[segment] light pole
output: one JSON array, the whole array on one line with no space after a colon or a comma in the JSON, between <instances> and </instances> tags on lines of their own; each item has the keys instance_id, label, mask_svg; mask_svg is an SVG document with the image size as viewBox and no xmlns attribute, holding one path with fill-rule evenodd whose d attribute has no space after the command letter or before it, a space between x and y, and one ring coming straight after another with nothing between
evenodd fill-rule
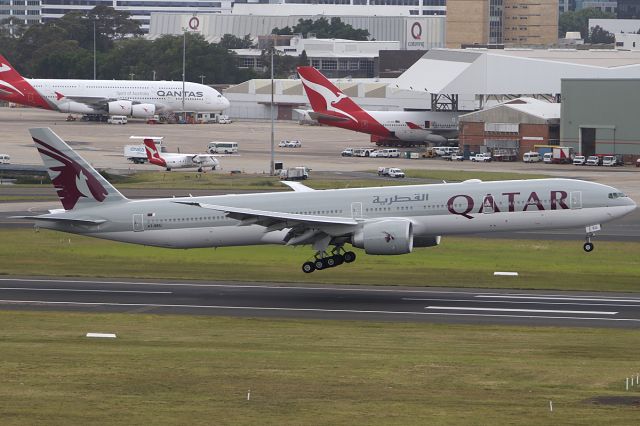
<instances>
[{"instance_id":1,"label":"light pole","mask_svg":"<svg viewBox=\"0 0 640 426\"><path fill-rule=\"evenodd\" d=\"M153 81L157 80L156 79L156 71L154 70L152 71L153 75Z\"/></svg>"},{"instance_id":2,"label":"light pole","mask_svg":"<svg viewBox=\"0 0 640 426\"><path fill-rule=\"evenodd\" d=\"M185 84L186 57L186 37L187 29L183 27L183 50L182 81L182 107L184 123L186 123L187 119L185 107Z\"/></svg>"},{"instance_id":3,"label":"light pole","mask_svg":"<svg viewBox=\"0 0 640 426\"><path fill-rule=\"evenodd\" d=\"M206 75L201 75L199 76L201 79L201 84L204 84L204 77L205 79Z\"/></svg>"},{"instance_id":4,"label":"light pole","mask_svg":"<svg viewBox=\"0 0 640 426\"><path fill-rule=\"evenodd\" d=\"M273 176L275 175L275 170L274 149L275 145L274 140L274 61L275 39L275 35L272 39L270 64L271 88L271 101L270 105L271 123L271 133L270 144L271 148L270 153L270 175Z\"/></svg>"},{"instance_id":5,"label":"light pole","mask_svg":"<svg viewBox=\"0 0 640 426\"><path fill-rule=\"evenodd\" d=\"M94 18L93 23L93 79L96 80L96 23Z\"/></svg>"}]
</instances>

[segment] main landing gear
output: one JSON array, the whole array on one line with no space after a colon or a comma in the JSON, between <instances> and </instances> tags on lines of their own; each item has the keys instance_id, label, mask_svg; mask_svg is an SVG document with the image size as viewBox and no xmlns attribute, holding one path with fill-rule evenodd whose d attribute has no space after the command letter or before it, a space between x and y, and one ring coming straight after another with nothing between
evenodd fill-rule
<instances>
[{"instance_id":1,"label":"main landing gear","mask_svg":"<svg viewBox=\"0 0 640 426\"><path fill-rule=\"evenodd\" d=\"M335 247L329 255L325 250L318 251L314 256L314 260L305 262L302 266L302 271L305 273L310 273L316 270L321 270L338 266L344 263L349 263L354 262L356 258L356 254L351 251L346 251L341 247Z\"/></svg>"},{"instance_id":2,"label":"main landing gear","mask_svg":"<svg viewBox=\"0 0 640 426\"><path fill-rule=\"evenodd\" d=\"M593 225L586 227L586 235L585 239L586 241L584 245L583 246L584 251L588 253L594 250L594 245L591 241L591 238L595 236L595 232L599 231L601 228L599 224L595 224L597 225Z\"/></svg>"}]
</instances>

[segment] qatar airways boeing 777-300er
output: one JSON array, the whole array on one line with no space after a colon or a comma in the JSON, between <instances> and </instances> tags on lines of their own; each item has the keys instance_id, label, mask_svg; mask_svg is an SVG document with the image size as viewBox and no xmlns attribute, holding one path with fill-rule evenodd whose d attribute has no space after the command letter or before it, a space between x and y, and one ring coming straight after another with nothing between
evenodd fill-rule
<instances>
[{"instance_id":1,"label":"qatar airways boeing 777-300er","mask_svg":"<svg viewBox=\"0 0 640 426\"><path fill-rule=\"evenodd\" d=\"M454 138L458 136L458 113L453 112L413 111L368 111L363 109L318 71L313 67L309 66L297 67L299 75L313 111L304 111L306 115L322 124L351 130L372 135L372 140L394 145L410 144L429 142L441 144L446 143L448 138Z\"/></svg>"},{"instance_id":2,"label":"qatar airways boeing 777-300er","mask_svg":"<svg viewBox=\"0 0 640 426\"><path fill-rule=\"evenodd\" d=\"M600 225L628 214L636 208L634 201L616 188L588 181L565 179L539 179L484 182L475 179L459 183L324 190L315 190L299 183L288 182L293 191L283 192L157 199L128 200L49 128L33 128L30 132L64 208L40 215L19 217L35 221L36 226L77 234L130 243L179 249L270 244L287 245L311 245L316 254L301 266L306 273L355 261L355 253L344 249L345 244L364 249L365 253L373 255L397 255L410 253L414 248L438 246L442 235L579 227L586 227L585 251L590 252L594 248L591 238Z\"/></svg>"},{"instance_id":3,"label":"qatar airways boeing 777-300er","mask_svg":"<svg viewBox=\"0 0 640 426\"><path fill-rule=\"evenodd\" d=\"M206 113L219 113L229 107L229 101L213 88L205 85L189 82L184 83L184 110L183 106L183 83L179 81L92 80L66 79L27 79L22 77L1 54L0 57L0 100L27 106L68 113L130 116L140 118L147 118L155 115L183 111L194 111Z\"/></svg>"}]
</instances>

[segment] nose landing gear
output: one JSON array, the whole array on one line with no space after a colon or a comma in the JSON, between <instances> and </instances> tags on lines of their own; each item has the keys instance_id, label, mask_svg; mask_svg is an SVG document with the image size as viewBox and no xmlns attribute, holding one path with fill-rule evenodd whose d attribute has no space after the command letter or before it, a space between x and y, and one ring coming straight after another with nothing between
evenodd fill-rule
<instances>
[{"instance_id":1,"label":"nose landing gear","mask_svg":"<svg viewBox=\"0 0 640 426\"><path fill-rule=\"evenodd\" d=\"M594 245L591 241L591 238L595 236L595 232L599 231L602 227L598 224L595 225L593 225L586 227L586 235L585 239L586 241L584 245L583 246L584 251L588 253L594 250Z\"/></svg>"},{"instance_id":2,"label":"nose landing gear","mask_svg":"<svg viewBox=\"0 0 640 426\"><path fill-rule=\"evenodd\" d=\"M330 254L323 250L317 252L314 256L314 260L305 262L302 266L302 271L305 273L310 273L316 270L322 270L338 266L344 263L349 263L354 262L356 258L356 254L351 251L346 251L340 246L333 249Z\"/></svg>"}]
</instances>

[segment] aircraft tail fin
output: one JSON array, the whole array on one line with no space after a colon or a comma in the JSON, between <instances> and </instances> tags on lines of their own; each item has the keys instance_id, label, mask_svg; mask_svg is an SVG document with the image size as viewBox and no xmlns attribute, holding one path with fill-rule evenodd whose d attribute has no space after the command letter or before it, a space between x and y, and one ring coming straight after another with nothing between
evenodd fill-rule
<instances>
[{"instance_id":1,"label":"aircraft tail fin","mask_svg":"<svg viewBox=\"0 0 640 426\"><path fill-rule=\"evenodd\" d=\"M317 70L313 67L309 66L297 67L298 73L302 81L306 93L313 110L319 113L324 113L329 112L350 118L355 120L352 115L355 113L363 111L357 104Z\"/></svg>"},{"instance_id":2,"label":"aircraft tail fin","mask_svg":"<svg viewBox=\"0 0 640 426\"><path fill-rule=\"evenodd\" d=\"M166 161L162 157L158 148L154 140L150 138L145 138L144 143L145 147L148 161L152 164L160 166L166 167Z\"/></svg>"},{"instance_id":3,"label":"aircraft tail fin","mask_svg":"<svg viewBox=\"0 0 640 426\"><path fill-rule=\"evenodd\" d=\"M127 199L89 164L81 157L65 142L49 128L31 128L29 130L37 149L40 154L60 200L65 210L71 210L79 208L92 207L102 204L112 202L126 201Z\"/></svg>"},{"instance_id":4,"label":"aircraft tail fin","mask_svg":"<svg viewBox=\"0 0 640 426\"><path fill-rule=\"evenodd\" d=\"M34 89L6 59L5 57L0 54L0 99L18 104L47 109L53 109L51 105Z\"/></svg>"}]
</instances>

